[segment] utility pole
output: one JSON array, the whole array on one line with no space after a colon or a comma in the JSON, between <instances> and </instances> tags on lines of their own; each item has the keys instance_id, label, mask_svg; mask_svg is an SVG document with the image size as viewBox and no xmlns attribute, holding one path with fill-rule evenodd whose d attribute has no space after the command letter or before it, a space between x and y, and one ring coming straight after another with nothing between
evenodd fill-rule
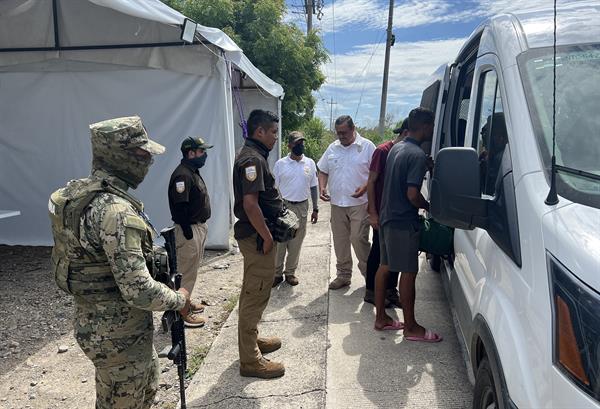
<instances>
[{"instance_id":1,"label":"utility pole","mask_svg":"<svg viewBox=\"0 0 600 409\"><path fill-rule=\"evenodd\" d=\"M388 84L389 69L390 53L392 43L393 35L392 31L393 23L393 18L394 0L390 0L389 7L389 11L387 31L386 51L385 54L384 71L381 101L379 123L379 128L378 130L380 135L383 136L384 130L386 111L387 94Z\"/></svg>"},{"instance_id":2,"label":"utility pole","mask_svg":"<svg viewBox=\"0 0 600 409\"><path fill-rule=\"evenodd\" d=\"M312 20L314 8L313 7L313 0L305 0L305 5L307 16L307 35L312 29Z\"/></svg>"},{"instance_id":3,"label":"utility pole","mask_svg":"<svg viewBox=\"0 0 600 409\"><path fill-rule=\"evenodd\" d=\"M333 105L336 105L337 103L338 102L333 102L333 98L332 96L330 102L326 102L329 104L330 104L330 123L329 130L332 131L333 131Z\"/></svg>"}]
</instances>

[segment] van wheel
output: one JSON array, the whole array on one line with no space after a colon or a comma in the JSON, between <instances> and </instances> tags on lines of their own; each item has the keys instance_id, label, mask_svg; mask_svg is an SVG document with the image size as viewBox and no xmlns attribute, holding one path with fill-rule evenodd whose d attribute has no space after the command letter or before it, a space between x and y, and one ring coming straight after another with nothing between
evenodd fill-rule
<instances>
[{"instance_id":1,"label":"van wheel","mask_svg":"<svg viewBox=\"0 0 600 409\"><path fill-rule=\"evenodd\" d=\"M501 409L499 406L496 394L496 388L494 383L492 371L487 358L484 358L480 364L477 371L474 392L473 409Z\"/></svg>"},{"instance_id":2,"label":"van wheel","mask_svg":"<svg viewBox=\"0 0 600 409\"><path fill-rule=\"evenodd\" d=\"M440 272L441 266L441 257L436 255L431 255L429 259L429 263L432 270L436 272Z\"/></svg>"}]
</instances>

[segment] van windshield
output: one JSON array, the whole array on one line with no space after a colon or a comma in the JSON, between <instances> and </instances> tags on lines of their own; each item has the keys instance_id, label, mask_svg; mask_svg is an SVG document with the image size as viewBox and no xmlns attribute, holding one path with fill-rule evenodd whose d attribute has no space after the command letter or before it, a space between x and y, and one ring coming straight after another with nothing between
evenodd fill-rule
<instances>
[{"instance_id":1,"label":"van windshield","mask_svg":"<svg viewBox=\"0 0 600 409\"><path fill-rule=\"evenodd\" d=\"M560 195L572 201L594 207L600 208L600 102L600 44L566 46L557 48L556 87L556 164L582 172L558 171L557 188ZM548 175L550 176L552 149L553 81L553 51L550 47L529 50L518 57L518 61L533 125Z\"/></svg>"}]
</instances>

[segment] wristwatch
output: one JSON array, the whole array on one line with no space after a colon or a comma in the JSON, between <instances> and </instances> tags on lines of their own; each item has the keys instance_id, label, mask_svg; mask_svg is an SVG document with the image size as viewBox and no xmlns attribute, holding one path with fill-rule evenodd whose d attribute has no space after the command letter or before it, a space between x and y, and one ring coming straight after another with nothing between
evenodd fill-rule
<instances>
[{"instance_id":1,"label":"wristwatch","mask_svg":"<svg viewBox=\"0 0 600 409\"><path fill-rule=\"evenodd\" d=\"M318 213L319 210L317 209L313 209L313 212Z\"/></svg>"}]
</instances>

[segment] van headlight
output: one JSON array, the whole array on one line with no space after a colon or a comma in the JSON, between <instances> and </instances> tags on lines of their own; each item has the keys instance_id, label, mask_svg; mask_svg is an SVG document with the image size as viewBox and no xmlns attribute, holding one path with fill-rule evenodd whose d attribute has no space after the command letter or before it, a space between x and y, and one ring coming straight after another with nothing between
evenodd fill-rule
<instances>
[{"instance_id":1,"label":"van headlight","mask_svg":"<svg viewBox=\"0 0 600 409\"><path fill-rule=\"evenodd\" d=\"M554 257L548 253L548 265L552 286L551 292L553 311L553 363L557 367L580 388L596 400L600 402L600 294L592 289L576 277Z\"/></svg>"}]
</instances>

